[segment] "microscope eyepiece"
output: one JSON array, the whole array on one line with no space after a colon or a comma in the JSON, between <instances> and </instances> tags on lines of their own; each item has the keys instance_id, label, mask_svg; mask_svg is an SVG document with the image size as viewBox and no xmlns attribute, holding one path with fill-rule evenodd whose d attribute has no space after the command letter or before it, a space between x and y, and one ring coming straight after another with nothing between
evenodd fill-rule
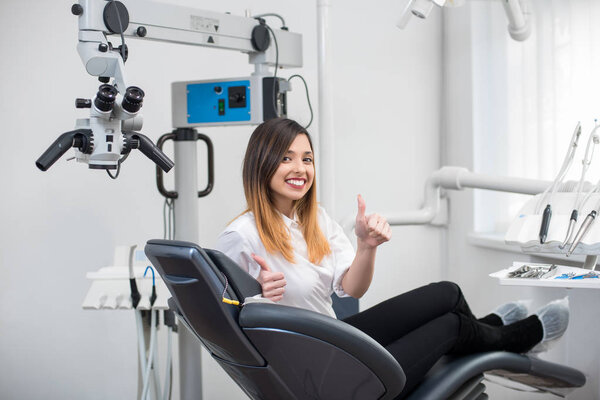
<instances>
[{"instance_id":1,"label":"microscope eyepiece","mask_svg":"<svg viewBox=\"0 0 600 400\"><path fill-rule=\"evenodd\" d=\"M94 104L97 109L103 112L108 112L113 108L118 92L114 86L108 84L104 84L99 87L98 91L94 100Z\"/></svg>"},{"instance_id":2,"label":"microscope eyepiece","mask_svg":"<svg viewBox=\"0 0 600 400\"><path fill-rule=\"evenodd\" d=\"M122 105L123 109L131 113L137 113L140 109L142 107L143 99L145 95L144 91L140 88L135 86L127 87L123 100Z\"/></svg>"}]
</instances>

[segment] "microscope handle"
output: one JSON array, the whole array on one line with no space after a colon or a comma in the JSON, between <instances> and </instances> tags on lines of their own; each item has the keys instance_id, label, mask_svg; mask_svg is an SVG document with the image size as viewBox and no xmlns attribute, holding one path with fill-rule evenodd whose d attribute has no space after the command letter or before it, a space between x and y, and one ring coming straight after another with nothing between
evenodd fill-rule
<instances>
[{"instance_id":1,"label":"microscope handle","mask_svg":"<svg viewBox=\"0 0 600 400\"><path fill-rule=\"evenodd\" d=\"M162 135L157 142L157 147L162 150L164 144L167 140L182 141L204 141L207 147L208 177L208 181L206 187L202 190L198 191L198 198L203 197L208 195L212 190L214 186L214 151L212 142L209 137L201 133L199 133L193 128L176 128L173 132ZM174 191L167 191L164 186L163 173L157 166L156 171L156 181L159 192L167 199L174 199L178 198L178 192Z\"/></svg>"},{"instance_id":2,"label":"microscope handle","mask_svg":"<svg viewBox=\"0 0 600 400\"><path fill-rule=\"evenodd\" d=\"M90 129L79 129L67 132L60 135L44 153L40 156L36 162L36 165L40 170L45 171L49 169L64 153L72 147L78 147L83 153L87 152L87 148L92 132Z\"/></svg>"},{"instance_id":3,"label":"microscope handle","mask_svg":"<svg viewBox=\"0 0 600 400\"><path fill-rule=\"evenodd\" d=\"M132 148L139 148L139 150L161 168L163 171L168 172L173 168L174 164L149 138L142 134L138 132L123 132L128 140L132 139L137 142L137 146L132 146Z\"/></svg>"}]
</instances>

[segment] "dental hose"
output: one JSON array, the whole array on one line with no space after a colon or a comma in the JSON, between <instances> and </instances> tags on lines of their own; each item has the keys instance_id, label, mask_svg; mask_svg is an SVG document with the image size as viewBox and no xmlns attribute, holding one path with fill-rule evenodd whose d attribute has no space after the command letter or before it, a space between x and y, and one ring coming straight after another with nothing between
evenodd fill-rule
<instances>
[{"instance_id":1,"label":"dental hose","mask_svg":"<svg viewBox=\"0 0 600 400\"><path fill-rule=\"evenodd\" d=\"M142 383L143 381L143 374L146 369L146 352L144 335L143 328L143 320L142 315L140 310L135 310L136 322L137 329L138 333L138 351L139 355L140 369L142 372ZM143 399L143 397L138 394L138 399ZM139 391L139 385L138 388Z\"/></svg>"},{"instance_id":2,"label":"dental hose","mask_svg":"<svg viewBox=\"0 0 600 400\"><path fill-rule=\"evenodd\" d=\"M136 309L139 303L141 296L138 290L133 270L133 266L135 249L138 245L134 245L130 247L129 258L129 263L128 267L130 288L132 304L133 309Z\"/></svg>"},{"instance_id":3,"label":"dental hose","mask_svg":"<svg viewBox=\"0 0 600 400\"><path fill-rule=\"evenodd\" d=\"M543 212L542 222L540 227L539 236L540 243L544 244L546 240L550 222L552 215L552 211L551 204L555 193L559 185L563 180L567 173L573 161L581 131L581 124L578 122L571 139L571 143L563 161L563 163L552 185L545 190L540 198L536 207L536 214L540 212L541 207L550 190L550 199Z\"/></svg>"},{"instance_id":4,"label":"dental hose","mask_svg":"<svg viewBox=\"0 0 600 400\"><path fill-rule=\"evenodd\" d=\"M173 329L169 327L167 330L167 355L165 377L164 390L162 400L170 400L171 390L172 368L172 337Z\"/></svg>"},{"instance_id":5,"label":"dental hose","mask_svg":"<svg viewBox=\"0 0 600 400\"><path fill-rule=\"evenodd\" d=\"M132 306L135 311L135 313L138 341L138 348L140 367L141 371L146 371L146 358L145 341L143 329L143 319L141 311L137 309L141 298L135 279L133 267L135 249L137 245L130 246L129 259L129 263L128 267ZM138 392L138 398L142 399Z\"/></svg>"},{"instance_id":6,"label":"dental hose","mask_svg":"<svg viewBox=\"0 0 600 400\"><path fill-rule=\"evenodd\" d=\"M153 306L157 298L156 291L155 278L154 269L149 265L144 272L144 278L149 269L152 271L152 292L150 298L150 312L151 316L150 321L150 337L149 352L144 371L143 380L142 400L147 399L150 377L150 370L154 368L154 383L156 394L159 397L161 392L160 387L160 381L159 372L157 368L158 364L156 337L157 329L156 318L158 311L153 309Z\"/></svg>"},{"instance_id":7,"label":"dental hose","mask_svg":"<svg viewBox=\"0 0 600 400\"><path fill-rule=\"evenodd\" d=\"M585 176L591 164L593 157L595 146L600 143L600 139L596 133L596 131L600 126L596 122L595 126L590 135L586 148L584 158L582 161L582 170L580 179L576 191L576 197L573 210L572 210L566 235L564 240L558 247L562 249L574 241L573 236L575 233L575 226L577 222L579 211L593 193L597 192L600 187L600 181L588 192L584 199L580 202L581 195L583 191L583 187L585 180Z\"/></svg>"},{"instance_id":8,"label":"dental hose","mask_svg":"<svg viewBox=\"0 0 600 400\"><path fill-rule=\"evenodd\" d=\"M152 362L154 355L156 344L156 331L155 327L156 321L156 313L151 309L151 331L150 340L148 362L145 369L143 377L143 387L141 400L145 400L147 398L148 390L149 389L150 371L152 367Z\"/></svg>"}]
</instances>

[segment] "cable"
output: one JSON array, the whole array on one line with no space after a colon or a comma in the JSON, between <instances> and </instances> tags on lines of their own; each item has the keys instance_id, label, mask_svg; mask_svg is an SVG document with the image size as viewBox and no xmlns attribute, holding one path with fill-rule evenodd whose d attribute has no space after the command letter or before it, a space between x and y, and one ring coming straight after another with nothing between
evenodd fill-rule
<instances>
[{"instance_id":1,"label":"cable","mask_svg":"<svg viewBox=\"0 0 600 400\"><path fill-rule=\"evenodd\" d=\"M240 302L239 301L230 299L225 297L226 292L228 287L228 282L227 277L222 271L221 273L225 280L225 284L224 289L222 295L222 302L232 305L240 306Z\"/></svg>"},{"instance_id":2,"label":"cable","mask_svg":"<svg viewBox=\"0 0 600 400\"><path fill-rule=\"evenodd\" d=\"M252 18L256 18L271 17L276 17L280 20L282 24L281 29L284 30L288 30L288 26L287 28L284 18L280 15L275 13L266 13L262 14L256 15Z\"/></svg>"},{"instance_id":3,"label":"cable","mask_svg":"<svg viewBox=\"0 0 600 400\"><path fill-rule=\"evenodd\" d=\"M296 74L291 76L287 79L288 83L293 78L297 77L301 79L305 87L306 95L309 108L311 117L309 123L303 128L307 129L312 124L313 120L313 111L310 99L308 87L304 77L298 74Z\"/></svg>"},{"instance_id":4,"label":"cable","mask_svg":"<svg viewBox=\"0 0 600 400\"><path fill-rule=\"evenodd\" d=\"M108 174L111 179L117 179L119 175L120 171L121 164L127 159L130 153L128 153L126 154L118 160L117 169L117 171L115 175L113 176L110 171L111 170L106 169L107 174Z\"/></svg>"},{"instance_id":5,"label":"cable","mask_svg":"<svg viewBox=\"0 0 600 400\"><path fill-rule=\"evenodd\" d=\"M111 3L115 5L114 6L116 12L117 18L119 25L120 34L122 45L123 52L127 51L126 50L125 41L124 37L122 24L119 11L116 3L115 0L111 0ZM122 57L124 64L126 61L125 57L123 53L121 53L121 59Z\"/></svg>"},{"instance_id":6,"label":"cable","mask_svg":"<svg viewBox=\"0 0 600 400\"><path fill-rule=\"evenodd\" d=\"M166 198L163 207L163 239L173 240L175 235L175 221L174 210L175 206L174 199Z\"/></svg>"},{"instance_id":7,"label":"cable","mask_svg":"<svg viewBox=\"0 0 600 400\"><path fill-rule=\"evenodd\" d=\"M143 277L145 277L148 270L150 269L152 273L152 290L150 298L150 302L151 310L157 298L156 289L154 268L151 266L147 266L145 271Z\"/></svg>"},{"instance_id":8,"label":"cable","mask_svg":"<svg viewBox=\"0 0 600 400\"><path fill-rule=\"evenodd\" d=\"M278 43L275 35L274 32L270 26L265 23L265 27L268 29L272 36L275 44L276 52L276 58L274 71L273 78L273 82L272 93L274 110L276 117L279 117L279 114L276 99L276 89L275 91L277 75L277 70L279 66L278 62L279 56ZM278 93L277 96L278 98Z\"/></svg>"}]
</instances>

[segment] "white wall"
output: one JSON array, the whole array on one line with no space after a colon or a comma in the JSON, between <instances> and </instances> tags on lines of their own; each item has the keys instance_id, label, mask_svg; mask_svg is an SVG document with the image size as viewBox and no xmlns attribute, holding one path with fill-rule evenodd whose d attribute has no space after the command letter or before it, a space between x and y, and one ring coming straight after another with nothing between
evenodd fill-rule
<instances>
[{"instance_id":1,"label":"white wall","mask_svg":"<svg viewBox=\"0 0 600 400\"><path fill-rule=\"evenodd\" d=\"M487 274L508 267L514 260L531 261L529 256L475 246L468 241L468 235L474 230L474 191L467 190L462 192L447 191L450 202L450 222L448 230L447 253L448 277L459 283L475 314L484 315L497 305L513 299L533 299L533 310L553 299L569 296L571 309L570 325L566 335L550 351L540 356L544 359L565 364L579 369L585 373L588 379L586 386L575 391L568 399L599 399L600 353L596 341L600 326L597 306L600 294L597 290L585 289L536 288L501 286ZM473 82L481 82L487 72L477 68L477 57L498 57L482 46L483 40L473 33L472 27L480 23L472 12L475 7L487 7L494 17L494 22L486 28L490 31L505 28L503 10L499 3L467 3L466 7L446 10L444 14L444 82L445 86L443 136L445 143L444 164L462 166L478 172L490 172L477 170L477 157L486 157L476 145L479 136L486 134L485 127L500 129L493 122L485 121L479 113L485 111L474 92ZM487 392L493 399L554 399L552 395L521 393L489 384ZM489 157L501 157L503 149L494 148ZM497 82L489 85L497 89L502 84ZM503 92L490 90L490 96ZM494 79L502 79L502 76L494 75Z\"/></svg>"},{"instance_id":2,"label":"white wall","mask_svg":"<svg viewBox=\"0 0 600 400\"><path fill-rule=\"evenodd\" d=\"M73 129L75 118L86 118L87 110L74 110L75 97L92 97L99 83L86 74L76 51L77 19L69 12L72 1L33 1L4 0L0 4L0 81L3 95L0 104L3 138L0 178L2 185L0 247L0 397L4 399L44 398L51 399L74 398L97 399L135 397L137 381L134 314L124 311L82 311L81 304L89 285L84 273L111 264L114 246L141 242L162 236L162 200L155 188L154 166L138 152L127 160L117 181L110 180L105 174L61 159L46 173L39 172L33 162L60 133ZM401 5L391 0L378 2L368 8L363 1L335 1L332 10L336 138L338 146L336 166L337 218L356 213L355 195L362 192L370 211L390 212L417 208L422 200L423 181L438 166L441 105L441 18L436 9L425 23L414 20L404 32L393 27ZM170 130L170 81L249 75L253 71L244 54L166 44L129 40L130 56L126 69L128 80L146 90L144 133L153 139ZM363 307L439 277L441 234L436 228L418 227L395 229L393 242L380 249L374 285L362 302ZM218 233L244 207L240 173L243 152L252 127L202 129L214 140L216 159L216 187L210 196L200 200L200 245L212 246ZM317 96L315 2L226 0L217 3L179 0L173 3L239 14L250 8L254 14L272 11L284 14L291 30L303 34L305 67L298 71L306 77L314 104ZM243 398L242 394L208 357L204 357L204 398ZM302 86L297 82L290 100L290 116L306 122L308 118ZM316 120L311 131L317 135Z\"/></svg>"}]
</instances>

